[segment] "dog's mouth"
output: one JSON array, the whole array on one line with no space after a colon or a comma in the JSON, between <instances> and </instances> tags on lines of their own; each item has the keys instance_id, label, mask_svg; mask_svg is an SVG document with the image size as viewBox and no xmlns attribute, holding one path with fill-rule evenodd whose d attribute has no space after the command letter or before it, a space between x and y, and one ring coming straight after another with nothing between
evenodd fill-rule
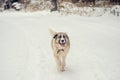
<instances>
[{"instance_id":1,"label":"dog's mouth","mask_svg":"<svg viewBox=\"0 0 120 80\"><path fill-rule=\"evenodd\" d=\"M64 40L60 40L59 43L62 47L65 47L66 41Z\"/></svg>"},{"instance_id":2,"label":"dog's mouth","mask_svg":"<svg viewBox=\"0 0 120 80\"><path fill-rule=\"evenodd\" d=\"M60 45L64 47L65 45L65 43L60 43Z\"/></svg>"}]
</instances>

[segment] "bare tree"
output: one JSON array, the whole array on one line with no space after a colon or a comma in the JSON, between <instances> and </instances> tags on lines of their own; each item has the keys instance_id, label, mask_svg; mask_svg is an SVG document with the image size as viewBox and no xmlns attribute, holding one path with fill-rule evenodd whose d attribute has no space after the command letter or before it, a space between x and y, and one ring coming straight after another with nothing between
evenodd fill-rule
<instances>
[{"instance_id":1,"label":"bare tree","mask_svg":"<svg viewBox=\"0 0 120 80\"><path fill-rule=\"evenodd\" d=\"M24 0L21 2L23 2L25 10L26 10L28 5L30 4L31 0Z\"/></svg>"},{"instance_id":2,"label":"bare tree","mask_svg":"<svg viewBox=\"0 0 120 80\"><path fill-rule=\"evenodd\" d=\"M59 0L53 0L51 1L54 7L50 10L52 11L56 11L57 9L57 5L58 7L57 2Z\"/></svg>"}]
</instances>

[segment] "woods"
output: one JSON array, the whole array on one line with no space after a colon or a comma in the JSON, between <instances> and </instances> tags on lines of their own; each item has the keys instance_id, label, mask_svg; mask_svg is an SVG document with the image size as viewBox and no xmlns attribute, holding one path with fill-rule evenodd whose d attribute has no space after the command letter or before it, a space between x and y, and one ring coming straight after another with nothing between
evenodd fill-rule
<instances>
[{"instance_id":1,"label":"woods","mask_svg":"<svg viewBox=\"0 0 120 80\"><path fill-rule=\"evenodd\" d=\"M34 11L38 10L42 10L47 9L45 8L52 10L50 11L55 11L60 9L61 7L65 7L60 5L65 2L69 2L68 4L70 3L76 5L78 7L101 7L105 6L110 7L114 5L120 5L120 0L0 0L0 9L1 7L3 11L4 10L11 9L11 8L16 10L18 11L22 9L26 10L30 10Z\"/></svg>"}]
</instances>

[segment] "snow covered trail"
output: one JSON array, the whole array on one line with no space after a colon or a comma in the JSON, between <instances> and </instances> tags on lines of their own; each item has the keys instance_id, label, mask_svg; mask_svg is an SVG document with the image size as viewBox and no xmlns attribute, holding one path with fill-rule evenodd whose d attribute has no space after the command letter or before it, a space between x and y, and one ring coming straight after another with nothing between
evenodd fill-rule
<instances>
[{"instance_id":1,"label":"snow covered trail","mask_svg":"<svg viewBox=\"0 0 120 80\"><path fill-rule=\"evenodd\" d=\"M0 80L119 80L120 78L120 36L120 18L116 17L84 17L76 16L70 15L72 16L67 16L61 15L57 13L48 13L44 14L44 13L39 12L37 13L10 13L0 14ZM54 60L50 43L51 43L51 37L48 30L50 26L54 28L58 31L63 31L67 32L70 37L71 42L71 46L70 51L67 58L67 64L66 71L64 72L58 72L56 69L56 65Z\"/></svg>"}]
</instances>

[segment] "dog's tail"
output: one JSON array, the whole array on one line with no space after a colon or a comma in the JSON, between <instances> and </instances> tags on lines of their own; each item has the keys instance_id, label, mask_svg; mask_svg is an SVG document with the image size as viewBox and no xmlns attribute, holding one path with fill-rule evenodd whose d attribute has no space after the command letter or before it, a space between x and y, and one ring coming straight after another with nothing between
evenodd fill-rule
<instances>
[{"instance_id":1,"label":"dog's tail","mask_svg":"<svg viewBox=\"0 0 120 80\"><path fill-rule=\"evenodd\" d=\"M52 37L56 34L58 33L54 30L50 28L49 27L49 31Z\"/></svg>"}]
</instances>

